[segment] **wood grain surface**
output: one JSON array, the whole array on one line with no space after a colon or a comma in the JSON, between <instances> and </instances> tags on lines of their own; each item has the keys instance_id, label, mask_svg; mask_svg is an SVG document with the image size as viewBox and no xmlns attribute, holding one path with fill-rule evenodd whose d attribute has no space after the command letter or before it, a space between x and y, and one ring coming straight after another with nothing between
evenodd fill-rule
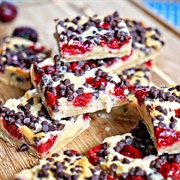
<instances>
[{"instance_id":1,"label":"wood grain surface","mask_svg":"<svg viewBox=\"0 0 180 180\"><path fill-rule=\"evenodd\" d=\"M167 84L180 83L180 40L177 33L171 29L170 29L149 13L148 13L138 6L130 1L121 0L119 1L73 1L49 1L43 1L20 3L18 5L18 15L14 22L4 24L0 23L0 40L12 34L14 28L18 26L27 25L35 28L38 32L41 42L45 44L48 47L53 49L53 54L57 54L57 48L55 39L53 38L53 34L55 31L55 27L54 18L66 18L84 14L91 15L96 13L99 14L104 14L111 13L116 10L123 16L133 18L144 21L147 25L159 28L163 35L166 45L155 60L152 77L152 81L155 85L159 86ZM62 149L74 149L85 155L89 148L99 143L106 137L124 133L129 131L136 123L115 120L98 119L91 121L91 127ZM36 164L38 160L25 152L17 152L14 148L9 146L0 139L0 180L11 180L15 173L21 171L22 169L29 168ZM24 94L24 91L15 88L0 84L0 100L5 101L10 98L16 98Z\"/></svg>"}]
</instances>

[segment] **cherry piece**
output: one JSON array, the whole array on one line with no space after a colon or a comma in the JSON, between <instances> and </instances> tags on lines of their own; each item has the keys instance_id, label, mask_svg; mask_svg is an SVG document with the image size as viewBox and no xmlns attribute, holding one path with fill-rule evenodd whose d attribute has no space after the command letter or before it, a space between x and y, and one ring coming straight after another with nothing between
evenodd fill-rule
<instances>
[{"instance_id":1,"label":"cherry piece","mask_svg":"<svg viewBox=\"0 0 180 180\"><path fill-rule=\"evenodd\" d=\"M122 61L124 61L128 60L133 53L133 51L132 49L130 55L127 55L121 58Z\"/></svg>"},{"instance_id":2,"label":"cherry piece","mask_svg":"<svg viewBox=\"0 0 180 180\"><path fill-rule=\"evenodd\" d=\"M150 61L145 62L145 64L148 68L152 68L152 60L148 60Z\"/></svg>"},{"instance_id":3,"label":"cherry piece","mask_svg":"<svg viewBox=\"0 0 180 180\"><path fill-rule=\"evenodd\" d=\"M77 62L73 62L70 67L70 68L72 71L73 72L77 70L81 70L82 68L78 66Z\"/></svg>"},{"instance_id":4,"label":"cherry piece","mask_svg":"<svg viewBox=\"0 0 180 180\"><path fill-rule=\"evenodd\" d=\"M142 157L142 153L136 148L130 145L128 145L124 146L124 147L120 152L122 155L127 156L131 158L136 158L134 159L138 158L141 158Z\"/></svg>"},{"instance_id":5,"label":"cherry piece","mask_svg":"<svg viewBox=\"0 0 180 180\"><path fill-rule=\"evenodd\" d=\"M76 150L70 150L72 154L76 155L79 154Z\"/></svg>"},{"instance_id":6,"label":"cherry piece","mask_svg":"<svg viewBox=\"0 0 180 180\"><path fill-rule=\"evenodd\" d=\"M175 162L171 163L165 162L163 164L162 162L160 169L158 170L163 176L163 177L167 179L169 177L173 177L174 180L176 180L180 179L180 163Z\"/></svg>"},{"instance_id":7,"label":"cherry piece","mask_svg":"<svg viewBox=\"0 0 180 180\"><path fill-rule=\"evenodd\" d=\"M114 95L120 99L125 99L126 97L124 93L125 88L120 87L116 86L114 88L114 94L112 95Z\"/></svg>"},{"instance_id":8,"label":"cherry piece","mask_svg":"<svg viewBox=\"0 0 180 180\"><path fill-rule=\"evenodd\" d=\"M73 105L76 107L83 107L87 105L88 103L92 101L92 93L82 93L84 94L80 94L76 96L73 102Z\"/></svg>"},{"instance_id":9,"label":"cherry piece","mask_svg":"<svg viewBox=\"0 0 180 180\"><path fill-rule=\"evenodd\" d=\"M155 134L157 143L159 148L162 148L173 145L175 143L180 140L180 132L174 131L173 129L169 129L165 127L156 127L155 130Z\"/></svg>"},{"instance_id":10,"label":"cherry piece","mask_svg":"<svg viewBox=\"0 0 180 180\"><path fill-rule=\"evenodd\" d=\"M19 27L15 29L12 35L13 36L21 37L25 39L30 40L34 42L36 42L38 39L38 35L36 31L36 30L33 29L33 28L25 26L21 26L23 27Z\"/></svg>"},{"instance_id":11,"label":"cherry piece","mask_svg":"<svg viewBox=\"0 0 180 180\"><path fill-rule=\"evenodd\" d=\"M45 153L47 154L48 150L53 146L57 138L57 134L56 136L53 136L44 143L42 143L38 146L34 146L34 148L37 152L42 154Z\"/></svg>"},{"instance_id":12,"label":"cherry piece","mask_svg":"<svg viewBox=\"0 0 180 180\"><path fill-rule=\"evenodd\" d=\"M44 74L50 74L54 72L55 71L54 66L47 65L42 67L43 71L43 72L39 74L37 73L36 72L34 80L36 84L39 84L41 81Z\"/></svg>"},{"instance_id":13,"label":"cherry piece","mask_svg":"<svg viewBox=\"0 0 180 180\"><path fill-rule=\"evenodd\" d=\"M142 102L144 97L147 97L149 93L149 91L146 87L142 87L142 88L135 91L135 95L137 99L139 104L141 105Z\"/></svg>"},{"instance_id":14,"label":"cherry piece","mask_svg":"<svg viewBox=\"0 0 180 180\"><path fill-rule=\"evenodd\" d=\"M0 6L0 21L3 22L9 22L13 20L14 20L17 15L17 9L15 5L11 3L5 1L1 3Z\"/></svg>"},{"instance_id":15,"label":"cherry piece","mask_svg":"<svg viewBox=\"0 0 180 180\"><path fill-rule=\"evenodd\" d=\"M101 78L97 80L99 81L95 81L94 77L91 77L86 79L86 83L90 84L92 87L97 88L101 86L99 85L103 85L105 88L107 84L107 80L103 77L99 77Z\"/></svg>"},{"instance_id":16,"label":"cherry piece","mask_svg":"<svg viewBox=\"0 0 180 180\"><path fill-rule=\"evenodd\" d=\"M18 128L19 127L14 124L9 124L9 122L4 119L3 120L3 125L4 127L11 136L18 139L22 139L22 135L19 131Z\"/></svg>"},{"instance_id":17,"label":"cherry piece","mask_svg":"<svg viewBox=\"0 0 180 180\"><path fill-rule=\"evenodd\" d=\"M176 117L180 118L180 108L178 109L176 109L175 112L175 117Z\"/></svg>"},{"instance_id":18,"label":"cherry piece","mask_svg":"<svg viewBox=\"0 0 180 180\"><path fill-rule=\"evenodd\" d=\"M43 52L45 48L43 47L45 46L41 46L39 47L35 45L31 45L33 46L29 46L29 50L30 48L34 53L38 53Z\"/></svg>"},{"instance_id":19,"label":"cherry piece","mask_svg":"<svg viewBox=\"0 0 180 180\"><path fill-rule=\"evenodd\" d=\"M104 37L102 37L100 41L100 45L103 46L107 46L111 49L119 49L125 44L129 42L130 38L130 37L126 40L125 40L122 42L121 42L116 38L115 38L109 42L109 43L105 41Z\"/></svg>"},{"instance_id":20,"label":"cherry piece","mask_svg":"<svg viewBox=\"0 0 180 180\"><path fill-rule=\"evenodd\" d=\"M55 105L56 101L56 96L52 93L48 91L47 90L46 102L48 106L53 107Z\"/></svg>"},{"instance_id":21,"label":"cherry piece","mask_svg":"<svg viewBox=\"0 0 180 180\"><path fill-rule=\"evenodd\" d=\"M83 114L83 117L84 121L89 121L90 119L88 112L87 114Z\"/></svg>"},{"instance_id":22,"label":"cherry piece","mask_svg":"<svg viewBox=\"0 0 180 180\"><path fill-rule=\"evenodd\" d=\"M75 55L84 54L88 51L91 51L92 48L91 43L87 42L79 42L75 41L70 45L66 44L62 45L61 50L63 54L71 55Z\"/></svg>"},{"instance_id":23,"label":"cherry piece","mask_svg":"<svg viewBox=\"0 0 180 180\"><path fill-rule=\"evenodd\" d=\"M145 180L145 178L140 176L128 176L124 179L127 180Z\"/></svg>"},{"instance_id":24,"label":"cherry piece","mask_svg":"<svg viewBox=\"0 0 180 180\"><path fill-rule=\"evenodd\" d=\"M114 180L116 179L112 176L108 175L107 178L107 180Z\"/></svg>"},{"instance_id":25,"label":"cherry piece","mask_svg":"<svg viewBox=\"0 0 180 180\"><path fill-rule=\"evenodd\" d=\"M98 158L99 158L97 154L101 149L101 145L97 145L99 146L96 146L92 148L89 150L88 150L87 154L88 152L89 158L88 159L91 164L95 166L95 164L96 166L98 162Z\"/></svg>"},{"instance_id":26,"label":"cherry piece","mask_svg":"<svg viewBox=\"0 0 180 180\"><path fill-rule=\"evenodd\" d=\"M108 23L106 22L105 21L102 25L103 30L104 29L107 29L112 26Z\"/></svg>"}]
</instances>

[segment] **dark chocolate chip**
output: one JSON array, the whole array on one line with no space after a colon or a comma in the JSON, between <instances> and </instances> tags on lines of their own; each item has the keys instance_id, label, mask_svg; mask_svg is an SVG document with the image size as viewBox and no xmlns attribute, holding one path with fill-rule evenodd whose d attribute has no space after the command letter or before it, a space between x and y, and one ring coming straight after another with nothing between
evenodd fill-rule
<instances>
[{"instance_id":1,"label":"dark chocolate chip","mask_svg":"<svg viewBox=\"0 0 180 180\"><path fill-rule=\"evenodd\" d=\"M22 151L27 151L28 149L28 148L27 144L22 144L22 145L19 150Z\"/></svg>"}]
</instances>

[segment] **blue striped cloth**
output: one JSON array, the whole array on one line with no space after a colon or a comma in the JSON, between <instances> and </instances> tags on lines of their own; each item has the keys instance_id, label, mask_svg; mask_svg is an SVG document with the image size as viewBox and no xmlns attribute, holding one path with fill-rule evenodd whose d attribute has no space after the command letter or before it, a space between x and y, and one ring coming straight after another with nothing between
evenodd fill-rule
<instances>
[{"instance_id":1,"label":"blue striped cloth","mask_svg":"<svg viewBox=\"0 0 180 180\"><path fill-rule=\"evenodd\" d=\"M178 29L180 30L180 1L178 0L143 0L143 2L145 5L147 7L160 16L164 19L168 21L169 23L173 25Z\"/></svg>"}]
</instances>

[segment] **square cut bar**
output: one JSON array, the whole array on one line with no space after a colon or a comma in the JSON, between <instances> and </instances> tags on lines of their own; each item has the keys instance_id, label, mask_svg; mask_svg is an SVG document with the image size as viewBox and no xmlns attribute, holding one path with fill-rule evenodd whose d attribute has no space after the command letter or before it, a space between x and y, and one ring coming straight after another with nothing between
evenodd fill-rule
<instances>
[{"instance_id":1,"label":"square cut bar","mask_svg":"<svg viewBox=\"0 0 180 180\"><path fill-rule=\"evenodd\" d=\"M99 110L106 109L107 112L110 112L111 108L115 106L119 106L127 103L126 96L128 92L126 87L121 80L117 75L111 72L107 73L105 68L89 68L89 66L86 70L82 70L86 67L82 67L82 69L73 69L74 67L69 63L65 63L59 60L59 56L57 55L53 58L49 58L42 62L38 64L34 64L31 69L31 74L32 82L40 95L42 100L48 111L51 117L56 119L80 114L89 113L95 112Z\"/></svg>"},{"instance_id":2,"label":"square cut bar","mask_svg":"<svg viewBox=\"0 0 180 180\"><path fill-rule=\"evenodd\" d=\"M120 120L136 121L137 122L142 119L142 118L137 108L137 100L134 95L134 92L136 88L141 87L147 87L150 85L151 73L152 66L151 61L149 61L139 66L134 68L130 68L123 71L122 72L119 76L129 90L129 92L127 96L128 103L118 107L113 107L110 113L106 113L104 110L96 112L92 114L91 113L91 117L95 118L97 117L117 120L119 119Z\"/></svg>"},{"instance_id":3,"label":"square cut bar","mask_svg":"<svg viewBox=\"0 0 180 180\"><path fill-rule=\"evenodd\" d=\"M83 115L66 118L59 120L52 120L46 110L46 109L42 103L40 98L35 89L26 92L24 96L18 99L9 99L4 105L0 104L0 137L4 140L8 142L16 148L23 151L28 151L33 155L39 157L44 157L49 156L53 153L57 152L75 137L89 127L90 123L90 119L88 115Z\"/></svg>"},{"instance_id":4,"label":"square cut bar","mask_svg":"<svg viewBox=\"0 0 180 180\"><path fill-rule=\"evenodd\" d=\"M103 66L107 68L107 71L113 71L118 74L121 74L124 70L138 66L146 62L148 63L149 59L153 59L163 47L164 43L162 39L160 31L156 28L148 27L142 22L129 19L124 19L126 23L128 29L132 37L132 48L131 53L129 56L125 56L121 58L117 57L113 58L98 59L94 60L89 60L81 61L81 63L75 62L74 62L73 66L77 68L81 68L82 64L85 64L90 66L99 67Z\"/></svg>"},{"instance_id":5,"label":"square cut bar","mask_svg":"<svg viewBox=\"0 0 180 180\"><path fill-rule=\"evenodd\" d=\"M119 15L118 12L114 12L113 14L105 16L100 16L96 15L91 17L85 16L78 16L73 19L66 19L63 21L59 19L56 19L56 38L58 42L59 49L61 57L67 62L76 61L88 60L93 59L101 59L111 57L122 57L130 54L132 45L132 39L127 28L125 23Z\"/></svg>"},{"instance_id":6,"label":"square cut bar","mask_svg":"<svg viewBox=\"0 0 180 180\"><path fill-rule=\"evenodd\" d=\"M177 180L180 178L180 154L165 154L158 156L155 148L148 132L145 125L141 121L136 127L132 129L130 133L127 133L122 135L118 135L106 138L100 145L94 147L88 151L89 158L88 158L90 162L94 165L99 165L101 168L111 172L116 178L124 180L135 180L133 179L145 180L149 179L154 180L163 180L165 179L172 180L176 179Z\"/></svg>"},{"instance_id":7,"label":"square cut bar","mask_svg":"<svg viewBox=\"0 0 180 180\"><path fill-rule=\"evenodd\" d=\"M89 163L88 159L86 157L79 154L76 151L72 150L67 150L60 154L54 154L50 157L46 159L41 160L39 164L35 166L31 169L26 169L21 171L20 173L16 174L13 180L65 180L117 180L113 176L102 170L97 167L95 167Z\"/></svg>"},{"instance_id":8,"label":"square cut bar","mask_svg":"<svg viewBox=\"0 0 180 180\"><path fill-rule=\"evenodd\" d=\"M42 59L49 57L51 53L51 50L47 50L43 45L38 42L35 43L29 40L24 39L19 37L10 37L5 40L0 48L0 81L4 83L5 84L17 87L26 90L30 89L32 86L30 79L30 72L29 74L31 64L34 62L40 62L44 60Z\"/></svg>"},{"instance_id":9,"label":"square cut bar","mask_svg":"<svg viewBox=\"0 0 180 180\"><path fill-rule=\"evenodd\" d=\"M138 108L140 112L142 117L146 123L147 127L152 138L154 142L156 148L159 154L167 153L171 154L176 153L180 153L180 85L168 85L170 86L166 86L159 88L157 88L153 86L149 88L139 88L135 93L135 95L138 101Z\"/></svg>"}]
</instances>

